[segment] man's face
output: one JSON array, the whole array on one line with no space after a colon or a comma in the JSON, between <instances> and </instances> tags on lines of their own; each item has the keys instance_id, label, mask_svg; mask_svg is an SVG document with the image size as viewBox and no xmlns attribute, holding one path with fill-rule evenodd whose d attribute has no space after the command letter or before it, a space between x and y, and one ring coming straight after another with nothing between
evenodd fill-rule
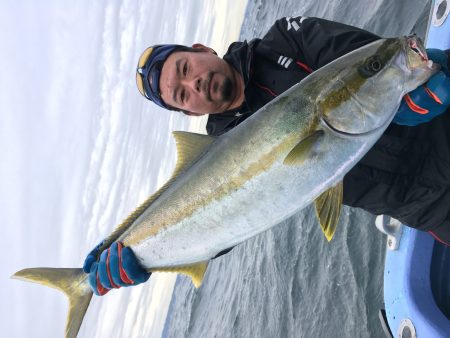
<instances>
[{"instance_id":1,"label":"man's face","mask_svg":"<svg viewBox=\"0 0 450 338\"><path fill-rule=\"evenodd\" d=\"M213 53L211 49L210 50L203 46L199 47L202 52L191 52L185 51L175 52L170 55L165 62L162 69L159 83L161 96L165 103L175 108L185 111L190 112L194 115L201 115L211 113L220 113L234 107L238 92L236 84L238 76L236 72L230 65Z\"/></svg>"}]
</instances>

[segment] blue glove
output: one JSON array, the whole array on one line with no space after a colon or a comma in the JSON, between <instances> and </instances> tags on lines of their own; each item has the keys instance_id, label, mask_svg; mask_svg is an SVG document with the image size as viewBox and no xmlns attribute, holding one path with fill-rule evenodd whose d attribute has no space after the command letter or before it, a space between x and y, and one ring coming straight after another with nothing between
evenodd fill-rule
<instances>
[{"instance_id":1,"label":"blue glove","mask_svg":"<svg viewBox=\"0 0 450 338\"><path fill-rule=\"evenodd\" d=\"M103 251L98 262L96 262L98 251L102 243L98 245L89 253L84 262L83 269L86 273L89 273L89 283L93 291L96 295L101 296L105 294L113 288L119 288L123 286L132 286L140 284L148 280L151 274L139 265L137 258L129 247L123 247L123 244L119 242L114 242L108 249Z\"/></svg>"},{"instance_id":2,"label":"blue glove","mask_svg":"<svg viewBox=\"0 0 450 338\"><path fill-rule=\"evenodd\" d=\"M428 122L437 116L445 112L450 104L450 76L447 64L447 54L443 51L435 49L426 50L430 59L441 65L441 71L431 77L427 83L417 88L404 96L399 109L393 120L394 123L402 125L413 126Z\"/></svg>"},{"instance_id":3,"label":"blue glove","mask_svg":"<svg viewBox=\"0 0 450 338\"><path fill-rule=\"evenodd\" d=\"M87 256L84 262L83 266L83 270L85 273L89 273L91 268L92 264L97 261L97 258L100 247L103 245L104 241L101 241Z\"/></svg>"}]
</instances>

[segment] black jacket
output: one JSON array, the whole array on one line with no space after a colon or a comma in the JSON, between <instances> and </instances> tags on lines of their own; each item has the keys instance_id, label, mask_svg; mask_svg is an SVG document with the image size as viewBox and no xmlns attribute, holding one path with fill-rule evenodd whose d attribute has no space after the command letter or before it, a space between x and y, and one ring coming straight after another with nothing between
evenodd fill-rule
<instances>
[{"instance_id":1,"label":"black jacket","mask_svg":"<svg viewBox=\"0 0 450 338\"><path fill-rule=\"evenodd\" d=\"M429 123L414 127L406 127L392 124L376 144L367 154L344 178L344 204L362 208L374 214L387 214L411 226L424 230L443 228L450 229L450 217L448 213L450 202L450 127L449 114L444 114ZM253 40L249 43L237 42L232 44L224 58L243 75L245 83L245 104L239 109L209 116L206 132L211 135L220 135L237 125L279 94L283 92L315 70L350 51L380 38L375 35L357 28L321 19L296 17L279 19L263 38Z\"/></svg>"},{"instance_id":2,"label":"black jacket","mask_svg":"<svg viewBox=\"0 0 450 338\"><path fill-rule=\"evenodd\" d=\"M233 128L274 98L301 80L315 70L345 54L379 38L375 35L357 28L321 19L298 17L296 18L284 18L277 21L262 39L255 39L250 42L235 42L229 48L223 59L229 63L243 75L245 86L245 96L244 105L237 109L218 114L210 114L206 127L209 135L219 135Z\"/></svg>"}]
</instances>

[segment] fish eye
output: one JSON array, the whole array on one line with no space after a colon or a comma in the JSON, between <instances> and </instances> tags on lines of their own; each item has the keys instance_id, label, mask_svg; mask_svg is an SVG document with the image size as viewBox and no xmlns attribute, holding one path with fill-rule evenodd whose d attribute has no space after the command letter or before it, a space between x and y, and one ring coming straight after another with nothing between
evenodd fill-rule
<instances>
[{"instance_id":1,"label":"fish eye","mask_svg":"<svg viewBox=\"0 0 450 338\"><path fill-rule=\"evenodd\" d=\"M364 62L364 64L359 67L358 71L361 76L365 78L368 78L374 75L382 69L384 65L382 60L379 56L375 55L370 57Z\"/></svg>"}]
</instances>

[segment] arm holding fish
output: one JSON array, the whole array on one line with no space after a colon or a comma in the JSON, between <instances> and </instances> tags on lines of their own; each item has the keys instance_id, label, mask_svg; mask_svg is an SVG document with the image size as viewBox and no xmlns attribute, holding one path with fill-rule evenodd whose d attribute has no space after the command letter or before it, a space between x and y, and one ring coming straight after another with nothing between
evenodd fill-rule
<instances>
[{"instance_id":1,"label":"arm holding fish","mask_svg":"<svg viewBox=\"0 0 450 338\"><path fill-rule=\"evenodd\" d=\"M427 83L420 86L403 97L399 110L394 118L393 123L401 125L414 126L428 122L437 116L445 112L448 108L450 104L450 73L448 65L448 51L444 51L436 49L429 49L427 52L429 59L441 66L441 70L430 78Z\"/></svg>"},{"instance_id":2,"label":"arm holding fish","mask_svg":"<svg viewBox=\"0 0 450 338\"><path fill-rule=\"evenodd\" d=\"M107 249L102 252L98 262L96 261L99 251L103 244L103 240L88 254L83 265L83 271L89 275L89 283L94 293L98 296L103 296L112 289L117 288L137 285L146 282L152 274L138 264L139 263L131 248L123 246L122 242L115 242ZM213 259L217 258L230 252L235 247L231 247L218 253Z\"/></svg>"}]
</instances>

